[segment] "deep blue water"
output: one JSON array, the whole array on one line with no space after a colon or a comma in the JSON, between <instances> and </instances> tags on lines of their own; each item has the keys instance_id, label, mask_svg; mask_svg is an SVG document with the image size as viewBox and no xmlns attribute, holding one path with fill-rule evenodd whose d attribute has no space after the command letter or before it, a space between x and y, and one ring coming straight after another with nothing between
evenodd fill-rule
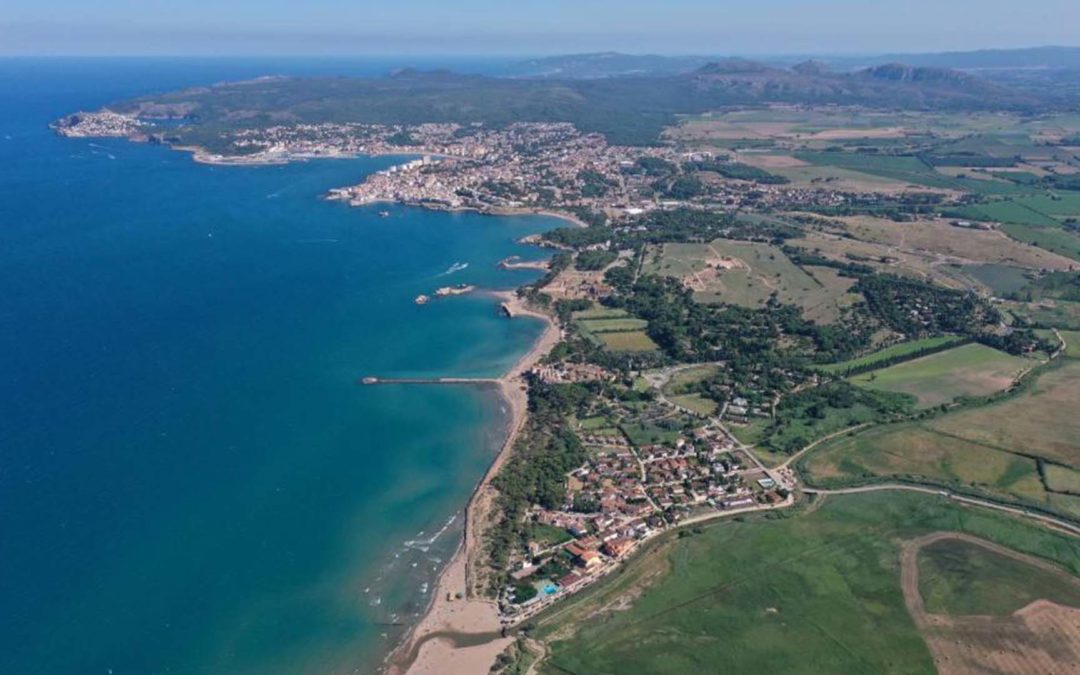
<instances>
[{"instance_id":1,"label":"deep blue water","mask_svg":"<svg viewBox=\"0 0 1080 675\"><path fill-rule=\"evenodd\" d=\"M279 167L209 167L167 149L118 141L61 139L45 128L50 119L78 109L91 109L123 96L270 73L373 73L404 64L396 62L7 59L0 69L0 673L291 673L366 672L407 620L426 602L420 589L456 545L453 525L430 546L406 548L405 541L431 537L461 508L503 436L504 412L491 392L450 387L363 387L355 381L362 375L493 375L507 368L540 332L534 321L499 319L492 300L467 296L415 306L413 296L451 282L507 289L531 279L533 273L497 271L494 263L506 255L540 256L514 239L557 224L544 218L498 218L391 207L390 217L317 199L328 188L349 184L396 160L387 158L315 162ZM465 270L445 275L454 263L469 263Z\"/></svg>"}]
</instances>

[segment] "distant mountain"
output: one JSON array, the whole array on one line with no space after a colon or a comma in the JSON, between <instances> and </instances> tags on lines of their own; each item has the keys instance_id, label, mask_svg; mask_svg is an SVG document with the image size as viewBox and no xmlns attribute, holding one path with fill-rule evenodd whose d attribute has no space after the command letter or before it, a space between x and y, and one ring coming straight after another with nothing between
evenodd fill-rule
<instances>
[{"instance_id":1,"label":"distant mountain","mask_svg":"<svg viewBox=\"0 0 1080 675\"><path fill-rule=\"evenodd\" d=\"M821 62L805 62L788 69L737 59L730 59L716 63L712 63L681 77L688 78L696 89L711 92L713 96L726 98L738 104L781 102L816 104L827 103L881 107L904 107L1015 108L1036 104L1039 98L1029 93L1022 93L957 70L912 66L896 63L881 65L849 73L833 73Z\"/></svg>"},{"instance_id":2,"label":"distant mountain","mask_svg":"<svg viewBox=\"0 0 1080 675\"><path fill-rule=\"evenodd\" d=\"M911 66L945 68L974 71L984 70L1031 69L1080 69L1080 47L1048 46L1042 47L1011 49L995 49L909 54L891 54L861 57L831 57L826 59L835 69L855 69L897 62L902 62Z\"/></svg>"},{"instance_id":3,"label":"distant mountain","mask_svg":"<svg viewBox=\"0 0 1080 675\"><path fill-rule=\"evenodd\" d=\"M831 74L831 67L826 63L819 60L811 59L796 64L791 67L791 70L802 75L809 76L821 76Z\"/></svg>"},{"instance_id":4,"label":"distant mountain","mask_svg":"<svg viewBox=\"0 0 1080 675\"><path fill-rule=\"evenodd\" d=\"M1031 48L874 55L853 57L839 56L821 56L798 63L794 58L778 56L762 59L765 63L776 67L789 66L796 72L806 75L824 75L830 70L851 71L901 62L909 66L966 70L1029 69L1039 68L1080 70L1080 47L1047 46ZM688 73L714 63L756 63L745 59L712 57L696 55L677 56L625 54L615 51L555 56L533 59L512 64L506 71L507 76L559 79L594 79L610 77L676 75Z\"/></svg>"},{"instance_id":5,"label":"distant mountain","mask_svg":"<svg viewBox=\"0 0 1080 675\"><path fill-rule=\"evenodd\" d=\"M615 52L599 52L538 58L513 64L506 72L507 76L564 79L589 79L610 77L671 75L690 72L712 61L709 57L695 56L634 55Z\"/></svg>"}]
</instances>

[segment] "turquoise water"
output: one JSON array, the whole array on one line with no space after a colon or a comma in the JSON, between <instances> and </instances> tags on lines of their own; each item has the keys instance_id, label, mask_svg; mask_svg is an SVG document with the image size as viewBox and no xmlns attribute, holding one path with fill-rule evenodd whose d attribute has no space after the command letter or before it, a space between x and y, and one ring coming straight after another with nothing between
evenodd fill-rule
<instances>
[{"instance_id":1,"label":"turquoise water","mask_svg":"<svg viewBox=\"0 0 1080 675\"><path fill-rule=\"evenodd\" d=\"M390 158L325 161L279 167L209 167L166 149L117 141L60 139L44 128L50 118L125 95L314 65L220 62L0 61L0 327L0 673L297 673L366 672L427 601L422 588L456 545L457 514L502 438L505 414L493 392L457 387L357 386L363 375L496 375L526 350L541 328L534 320L501 320L491 299L464 296L416 307L413 296L453 282L508 289L532 279L534 273L499 271L494 264L505 256L541 257L514 239L556 225L552 219L488 217L389 207L390 217L317 199L323 192L395 162Z\"/></svg>"}]
</instances>

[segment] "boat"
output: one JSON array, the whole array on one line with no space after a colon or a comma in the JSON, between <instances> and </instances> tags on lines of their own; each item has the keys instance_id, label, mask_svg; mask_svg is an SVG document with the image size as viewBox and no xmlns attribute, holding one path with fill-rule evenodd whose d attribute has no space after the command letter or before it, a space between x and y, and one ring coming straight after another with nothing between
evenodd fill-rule
<instances>
[{"instance_id":1,"label":"boat","mask_svg":"<svg viewBox=\"0 0 1080 675\"><path fill-rule=\"evenodd\" d=\"M426 304L430 300L430 296L423 294L419 294L414 300L415 304L421 305Z\"/></svg>"},{"instance_id":2,"label":"boat","mask_svg":"<svg viewBox=\"0 0 1080 675\"><path fill-rule=\"evenodd\" d=\"M389 217L390 213L387 211L383 210L378 212L378 215L383 218Z\"/></svg>"}]
</instances>

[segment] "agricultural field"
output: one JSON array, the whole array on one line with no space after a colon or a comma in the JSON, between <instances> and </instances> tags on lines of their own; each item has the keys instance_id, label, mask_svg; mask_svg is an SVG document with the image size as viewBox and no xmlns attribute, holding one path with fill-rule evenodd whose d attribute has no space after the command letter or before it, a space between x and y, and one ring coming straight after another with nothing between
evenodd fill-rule
<instances>
[{"instance_id":1,"label":"agricultural field","mask_svg":"<svg viewBox=\"0 0 1080 675\"><path fill-rule=\"evenodd\" d=\"M789 180L795 187L826 187L840 191L899 193L911 191L912 187L909 183L884 177L832 166L815 165L788 154L767 154L751 150L738 153L739 161L749 165L772 172Z\"/></svg>"},{"instance_id":2,"label":"agricultural field","mask_svg":"<svg viewBox=\"0 0 1080 675\"><path fill-rule=\"evenodd\" d=\"M658 347L644 331L625 331L623 332L611 332L601 333L596 336L603 344L605 348L615 352L646 352L655 351Z\"/></svg>"},{"instance_id":3,"label":"agricultural field","mask_svg":"<svg viewBox=\"0 0 1080 675\"><path fill-rule=\"evenodd\" d=\"M1059 333L1066 344L1065 355L1070 358L1080 358L1080 331L1061 330Z\"/></svg>"},{"instance_id":4,"label":"agricultural field","mask_svg":"<svg viewBox=\"0 0 1080 675\"><path fill-rule=\"evenodd\" d=\"M1050 489L1058 492L1069 493L1080 496L1080 471L1066 467L1054 464L1046 464L1044 470L1046 483Z\"/></svg>"},{"instance_id":5,"label":"agricultural field","mask_svg":"<svg viewBox=\"0 0 1080 675\"><path fill-rule=\"evenodd\" d=\"M645 332L648 325L646 321L631 317L622 309L594 308L573 313L573 317L577 326L586 337L598 342L611 351L626 352L646 352L658 348Z\"/></svg>"},{"instance_id":6,"label":"agricultural field","mask_svg":"<svg viewBox=\"0 0 1080 675\"><path fill-rule=\"evenodd\" d=\"M1017 240L1075 260L1080 260L1080 238L1058 226L1046 227L1027 224L1006 223L1001 225L1001 230Z\"/></svg>"},{"instance_id":7,"label":"agricultural field","mask_svg":"<svg viewBox=\"0 0 1080 675\"><path fill-rule=\"evenodd\" d=\"M977 443L1045 458L1054 462L1080 468L1080 415L1076 414L1080 397L1080 360L1070 358L1060 365L1044 372L1021 393L990 405L953 412L929 423L934 430Z\"/></svg>"},{"instance_id":8,"label":"agricultural field","mask_svg":"<svg viewBox=\"0 0 1080 675\"><path fill-rule=\"evenodd\" d=\"M629 316L627 310L599 307L596 307L585 310L577 311L572 314L572 318L576 320L611 319L621 318Z\"/></svg>"},{"instance_id":9,"label":"agricultural field","mask_svg":"<svg viewBox=\"0 0 1080 675\"><path fill-rule=\"evenodd\" d=\"M843 223L846 231L855 238L867 242L914 251L931 253L971 262L1007 265L1024 268L1066 270L1077 264L1075 260L1013 240L996 231L954 227L948 220L938 219L899 223L887 219L864 216L833 219Z\"/></svg>"},{"instance_id":10,"label":"agricultural field","mask_svg":"<svg viewBox=\"0 0 1080 675\"><path fill-rule=\"evenodd\" d=\"M1016 201L1026 207L1035 211L1046 214L1054 218L1062 220L1072 217L1080 217L1080 193L1071 191L1054 191L1025 197Z\"/></svg>"},{"instance_id":11,"label":"agricultural field","mask_svg":"<svg viewBox=\"0 0 1080 675\"><path fill-rule=\"evenodd\" d=\"M1012 385L1020 373L1037 364L1033 359L1014 356L980 344L965 345L852 377L851 381L859 386L879 391L910 394L916 397L918 407L927 408L951 402L961 397L977 397L986 396L1005 389Z\"/></svg>"},{"instance_id":12,"label":"agricultural field","mask_svg":"<svg viewBox=\"0 0 1080 675\"><path fill-rule=\"evenodd\" d=\"M831 364L816 366L816 369L829 374L842 373L855 369L860 369L870 367L877 363L882 363L892 359L900 359L908 355L922 351L942 348L948 345L960 342L963 339L955 336L937 336L914 340L906 341L894 344L869 354L845 361Z\"/></svg>"},{"instance_id":13,"label":"agricultural field","mask_svg":"<svg viewBox=\"0 0 1080 675\"><path fill-rule=\"evenodd\" d=\"M917 625L907 611L900 580L901 542L943 530L959 530L1059 564L1080 575L1080 544L1075 539L986 511L964 509L940 497L907 493L880 493L829 497L818 507L786 517L719 521L683 537L666 537L633 559L623 571L539 617L536 634L549 645L550 657L541 664L540 673L640 673L644 675L717 671L718 663L729 672L848 673L935 673L935 664Z\"/></svg>"},{"instance_id":14,"label":"agricultural field","mask_svg":"<svg viewBox=\"0 0 1080 675\"><path fill-rule=\"evenodd\" d=\"M1039 227L1059 227L1059 222L1049 215L1023 203L1021 199L996 201L984 204L975 204L959 209L960 215L975 220L1028 225Z\"/></svg>"},{"instance_id":15,"label":"agricultural field","mask_svg":"<svg viewBox=\"0 0 1080 675\"><path fill-rule=\"evenodd\" d=\"M1012 302L1004 303L1003 307L1013 314L1020 316L1037 325L1053 326L1059 328L1080 331L1080 303L1063 301L1045 301L1028 303Z\"/></svg>"},{"instance_id":16,"label":"agricultural field","mask_svg":"<svg viewBox=\"0 0 1080 675\"><path fill-rule=\"evenodd\" d=\"M1017 393L997 403L952 412L929 420L880 426L829 441L801 461L807 480L813 484L843 484L893 478L912 478L972 490L1005 499L1016 499L1080 517L1080 492L1075 492L1080 470L1080 422L1073 413L1080 398L1080 361L1072 359L1046 369ZM1036 457L1043 459L1044 483Z\"/></svg>"},{"instance_id":17,"label":"agricultural field","mask_svg":"<svg viewBox=\"0 0 1080 675\"><path fill-rule=\"evenodd\" d=\"M979 264L964 267L963 272L994 295L1004 295L1018 291L1030 282L1030 272L1021 268L1000 264Z\"/></svg>"},{"instance_id":18,"label":"agricultural field","mask_svg":"<svg viewBox=\"0 0 1080 675\"><path fill-rule=\"evenodd\" d=\"M803 151L793 154L797 159L818 166L834 167L880 177L912 185L943 190L959 191L964 190L967 183L942 174L918 158L911 156L896 156L847 152L824 152Z\"/></svg>"},{"instance_id":19,"label":"agricultural field","mask_svg":"<svg viewBox=\"0 0 1080 675\"><path fill-rule=\"evenodd\" d=\"M1033 459L938 432L929 425L904 423L875 427L850 435L830 440L812 452L803 462L806 479L811 484L829 485L864 481L868 479L909 478L970 489L1006 500L1020 499L1046 506L1050 505L1049 495L1040 479L1037 462Z\"/></svg>"},{"instance_id":20,"label":"agricultural field","mask_svg":"<svg viewBox=\"0 0 1080 675\"><path fill-rule=\"evenodd\" d=\"M823 322L835 321L844 307L856 301L858 296L849 292L853 280L840 277L830 268L815 268L813 276L796 265L777 247L769 244L727 240L717 240L709 244L665 244L646 255L645 272L666 275L681 279L694 292L696 301L707 303L723 302L748 307L759 307L765 304L773 292L777 293L781 302L802 306L810 317Z\"/></svg>"},{"instance_id":21,"label":"agricultural field","mask_svg":"<svg viewBox=\"0 0 1080 675\"><path fill-rule=\"evenodd\" d=\"M832 141L840 139L899 137L906 133L902 126L908 121L914 121L916 116L903 113L883 113L861 110L794 110L777 107L773 108L710 113L684 117L679 126L668 131L669 138L686 141L753 139L815 140Z\"/></svg>"},{"instance_id":22,"label":"agricultural field","mask_svg":"<svg viewBox=\"0 0 1080 675\"><path fill-rule=\"evenodd\" d=\"M1074 671L1080 660L1080 579L1052 562L1024 554L986 540L959 533L941 532L905 542L901 558L904 597L915 623L923 633L940 675L964 675L981 672L1017 675Z\"/></svg>"},{"instance_id":23,"label":"agricultural field","mask_svg":"<svg viewBox=\"0 0 1080 675\"><path fill-rule=\"evenodd\" d=\"M1045 117L1033 123L1010 113L973 113L890 111L886 112L855 108L800 109L779 106L770 108L715 112L683 117L679 126L669 130L668 136L682 140L735 139L778 140L790 146L823 146L852 141L902 142L908 139L920 142L931 133L940 138L964 139L973 134L1017 136L1027 142L1029 135L1037 133L1048 139L1057 139L1074 134L1074 121L1067 116Z\"/></svg>"},{"instance_id":24,"label":"agricultural field","mask_svg":"<svg viewBox=\"0 0 1080 675\"><path fill-rule=\"evenodd\" d=\"M607 319L591 319L582 321L590 332L595 333L602 333L632 331L637 331L642 330L647 327L648 323L644 320L633 318L609 318Z\"/></svg>"},{"instance_id":25,"label":"agricultural field","mask_svg":"<svg viewBox=\"0 0 1080 675\"><path fill-rule=\"evenodd\" d=\"M932 614L1006 616L1040 599L1051 599L1060 604L1080 609L1080 580L1044 569L973 543L956 539L943 539L921 548L918 555L919 587L927 612Z\"/></svg>"},{"instance_id":26,"label":"agricultural field","mask_svg":"<svg viewBox=\"0 0 1080 675\"><path fill-rule=\"evenodd\" d=\"M863 241L831 233L809 230L800 237L787 240L789 245L803 249L839 263L857 262L870 267L879 272L925 280L932 280L947 287L961 289L969 287L972 282L959 270L955 270L947 265L942 265L938 255L928 252L920 252L887 245Z\"/></svg>"},{"instance_id":27,"label":"agricultural field","mask_svg":"<svg viewBox=\"0 0 1080 675\"><path fill-rule=\"evenodd\" d=\"M1075 519L1080 520L1080 497L1072 494L1060 493L1051 493L1049 497L1052 505L1060 512L1068 515Z\"/></svg>"}]
</instances>

